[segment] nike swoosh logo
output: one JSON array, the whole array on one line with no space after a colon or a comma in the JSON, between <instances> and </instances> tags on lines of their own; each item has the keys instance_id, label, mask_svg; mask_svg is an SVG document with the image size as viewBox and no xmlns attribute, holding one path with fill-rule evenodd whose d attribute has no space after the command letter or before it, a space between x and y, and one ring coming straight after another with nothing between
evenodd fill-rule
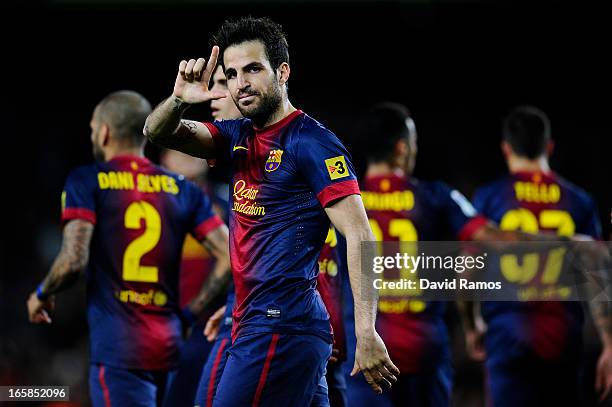
<instances>
[{"instance_id":1,"label":"nike swoosh logo","mask_svg":"<svg viewBox=\"0 0 612 407\"><path fill-rule=\"evenodd\" d=\"M241 146L235 146L233 147L233 151L235 151L241 149L249 151L248 150L248 148Z\"/></svg>"}]
</instances>

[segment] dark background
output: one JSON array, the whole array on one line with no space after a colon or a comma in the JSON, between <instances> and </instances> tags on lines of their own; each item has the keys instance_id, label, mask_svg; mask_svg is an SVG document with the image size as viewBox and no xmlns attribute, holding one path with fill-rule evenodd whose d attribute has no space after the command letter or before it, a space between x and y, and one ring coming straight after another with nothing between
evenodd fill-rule
<instances>
[{"instance_id":1,"label":"dark background","mask_svg":"<svg viewBox=\"0 0 612 407\"><path fill-rule=\"evenodd\" d=\"M2 162L3 242L0 251L0 383L31 384L75 383L73 392L86 392L86 334L83 295L60 295L55 322L51 327L30 326L26 320L25 299L48 270L61 241L59 215L61 190L68 170L92 160L88 125L93 107L104 95L119 89L136 89L156 104L171 93L177 66L182 58L209 56L208 37L226 17L245 15L268 16L281 23L289 36L291 59L290 98L294 105L322 122L348 144L358 165L362 161L355 121L374 102L389 100L405 103L412 112L419 135L419 156L415 175L424 179L443 179L470 196L474 188L506 171L499 148L501 119L515 104L534 104L549 114L557 147L552 160L553 169L590 192L597 201L606 238L610 232L610 211L612 204L609 110L610 106L609 21L602 3L568 2L453 1L328 3L234 1L226 3L171 2L116 4L65 2L2 6L2 105L4 153ZM193 117L208 118L206 107L192 111ZM155 158L155 147L146 149Z\"/></svg>"}]
</instances>

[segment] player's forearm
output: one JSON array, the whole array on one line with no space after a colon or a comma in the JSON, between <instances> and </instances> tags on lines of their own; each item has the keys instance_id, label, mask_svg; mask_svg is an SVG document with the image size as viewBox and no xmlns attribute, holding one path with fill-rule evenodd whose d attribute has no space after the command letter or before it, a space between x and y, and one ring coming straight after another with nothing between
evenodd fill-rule
<instances>
[{"instance_id":1,"label":"player's forearm","mask_svg":"<svg viewBox=\"0 0 612 407\"><path fill-rule=\"evenodd\" d=\"M475 309L476 303L473 301L458 301L457 306L464 330L467 331L476 329L476 324Z\"/></svg>"},{"instance_id":2,"label":"player's forearm","mask_svg":"<svg viewBox=\"0 0 612 407\"><path fill-rule=\"evenodd\" d=\"M378 298L378 294L373 285L374 275L365 268L362 269L361 258L361 244L363 241L374 242L375 238L369 228L363 228L362 230L346 234L347 244L347 257L349 277L354 300L355 328L356 336L367 335L374 331Z\"/></svg>"},{"instance_id":3,"label":"player's forearm","mask_svg":"<svg viewBox=\"0 0 612 407\"><path fill-rule=\"evenodd\" d=\"M80 220L72 220L65 226L62 247L51 268L48 274L41 285L41 290L44 296L52 295L65 289L76 282L81 271L86 267L89 257L89 245L93 231L94 225L88 222Z\"/></svg>"},{"instance_id":4,"label":"player's forearm","mask_svg":"<svg viewBox=\"0 0 612 407\"><path fill-rule=\"evenodd\" d=\"M612 346L612 303L604 301L591 301L589 305L593 321L598 332L603 345L606 346Z\"/></svg>"},{"instance_id":5,"label":"player's forearm","mask_svg":"<svg viewBox=\"0 0 612 407\"><path fill-rule=\"evenodd\" d=\"M231 269L229 255L229 236L227 227L224 225L215 229L208 234L205 239L201 242L207 250L216 260L215 265L208 279L204 283L199 293L191 302L188 307L191 312L195 315L199 315L220 295L225 292L231 280Z\"/></svg>"},{"instance_id":6,"label":"player's forearm","mask_svg":"<svg viewBox=\"0 0 612 407\"><path fill-rule=\"evenodd\" d=\"M224 259L218 259L218 260L210 276L204 283L198 294L188 305L190 311L195 315L199 315L215 301L221 295L225 292L231 280L231 269L228 261Z\"/></svg>"},{"instance_id":7,"label":"player's forearm","mask_svg":"<svg viewBox=\"0 0 612 407\"><path fill-rule=\"evenodd\" d=\"M508 231L502 230L492 224L486 224L475 232L471 239L478 241L485 242L487 245L496 249L507 249L512 247L513 243L519 244L526 242L545 242L556 243L564 241L568 241L568 237L551 234L536 233L538 234L527 233L520 231Z\"/></svg>"},{"instance_id":8,"label":"player's forearm","mask_svg":"<svg viewBox=\"0 0 612 407\"><path fill-rule=\"evenodd\" d=\"M183 102L175 96L171 96L159 104L150 114L147 118L143 132L146 137L153 143L168 148L174 148L190 141L189 133L180 132L182 114L188 109L189 105Z\"/></svg>"}]
</instances>

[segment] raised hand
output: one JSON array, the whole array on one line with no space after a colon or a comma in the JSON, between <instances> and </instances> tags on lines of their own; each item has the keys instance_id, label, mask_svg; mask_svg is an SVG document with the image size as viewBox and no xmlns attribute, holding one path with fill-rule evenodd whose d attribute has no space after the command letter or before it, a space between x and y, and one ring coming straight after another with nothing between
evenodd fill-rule
<instances>
[{"instance_id":1,"label":"raised hand","mask_svg":"<svg viewBox=\"0 0 612 407\"><path fill-rule=\"evenodd\" d=\"M367 382L376 393L381 394L384 389L389 389L397 380L397 376L400 372L390 359L383 341L374 330L373 333L357 339L357 347L355 357L355 364L350 376L353 376L360 371L362 371Z\"/></svg>"},{"instance_id":2,"label":"raised hand","mask_svg":"<svg viewBox=\"0 0 612 407\"><path fill-rule=\"evenodd\" d=\"M209 86L211 77L216 67L219 50L218 46L213 46L208 62L203 58L191 59L189 61L183 60L180 62L179 69L173 91L173 95L188 104L195 104L205 102L222 98L227 96L226 92L216 91L210 91Z\"/></svg>"}]
</instances>

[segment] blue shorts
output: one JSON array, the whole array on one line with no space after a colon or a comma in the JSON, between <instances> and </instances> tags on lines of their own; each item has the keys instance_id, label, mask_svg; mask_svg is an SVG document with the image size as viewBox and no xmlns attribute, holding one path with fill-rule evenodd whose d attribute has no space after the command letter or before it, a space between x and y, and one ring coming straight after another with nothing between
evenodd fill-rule
<instances>
[{"instance_id":1,"label":"blue shorts","mask_svg":"<svg viewBox=\"0 0 612 407\"><path fill-rule=\"evenodd\" d=\"M325 375L327 362L331 354L332 344L315 335L276 334L266 333L241 336L230 346L227 362L222 374L213 403L214 407L263 406L277 407L282 406L303 407L314 406L329 406Z\"/></svg>"},{"instance_id":2,"label":"blue shorts","mask_svg":"<svg viewBox=\"0 0 612 407\"><path fill-rule=\"evenodd\" d=\"M181 348L179 364L175 374L172 375L172 379L168 383L167 393L164 401L164 405L169 407L186 406L192 407L198 385L203 367L212 348L213 344L207 341L203 334L204 325L200 323L192 326L192 332Z\"/></svg>"},{"instance_id":3,"label":"blue shorts","mask_svg":"<svg viewBox=\"0 0 612 407\"><path fill-rule=\"evenodd\" d=\"M381 407L407 406L414 407L447 407L451 405L452 397L452 369L450 361L442 362L435 369L417 373L400 374L397 381L389 391L384 391L382 395L376 394L367 383L361 373L348 379L348 398L350 407L368 407L372 406Z\"/></svg>"},{"instance_id":4,"label":"blue shorts","mask_svg":"<svg viewBox=\"0 0 612 407\"><path fill-rule=\"evenodd\" d=\"M195 396L194 405L202 407L211 407L221 376L226 364L229 346L231 345L231 336L220 336L215 340L214 345L202 370L198 387Z\"/></svg>"},{"instance_id":5,"label":"blue shorts","mask_svg":"<svg viewBox=\"0 0 612 407\"><path fill-rule=\"evenodd\" d=\"M90 365L89 378L90 395L93 407L152 407L161 406L164 397L167 382L173 374L166 371L153 371L125 369L112 367L97 363Z\"/></svg>"}]
</instances>

